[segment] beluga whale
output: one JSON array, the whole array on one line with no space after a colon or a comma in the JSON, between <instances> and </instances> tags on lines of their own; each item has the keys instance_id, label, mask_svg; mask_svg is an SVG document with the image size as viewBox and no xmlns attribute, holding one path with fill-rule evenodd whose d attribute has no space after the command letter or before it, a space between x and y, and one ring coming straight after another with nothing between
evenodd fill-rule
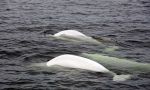
<instances>
[{"instance_id":1,"label":"beluga whale","mask_svg":"<svg viewBox=\"0 0 150 90\"><path fill-rule=\"evenodd\" d=\"M130 78L130 75L118 75L115 73L109 70L99 63L98 63L94 61L80 56L69 54L65 54L58 56L52 59L45 63L45 66L48 67L56 66L60 66L68 68L74 68L78 69L87 70L91 71L104 73L109 74L113 76L113 81L119 82L120 81L124 81ZM38 66L38 64L35 65ZM41 65L40 63L39 66Z\"/></svg>"},{"instance_id":2,"label":"beluga whale","mask_svg":"<svg viewBox=\"0 0 150 90\"><path fill-rule=\"evenodd\" d=\"M54 37L58 39L69 41L76 42L84 42L96 44L101 44L101 42L99 42L99 41L95 39L80 32L76 30L63 30L65 31L61 31L53 35L49 35L50 37Z\"/></svg>"},{"instance_id":3,"label":"beluga whale","mask_svg":"<svg viewBox=\"0 0 150 90\"><path fill-rule=\"evenodd\" d=\"M129 73L150 73L150 64L148 63L143 63L137 62L133 60L129 60L124 58L119 58L106 55L98 53L82 53L80 56L90 59L91 59L103 65L107 68L113 70L111 69L116 70L118 70L125 71Z\"/></svg>"},{"instance_id":4,"label":"beluga whale","mask_svg":"<svg viewBox=\"0 0 150 90\"><path fill-rule=\"evenodd\" d=\"M99 40L98 40L92 37L86 35L76 30L64 30L62 31L61 31L53 35L49 35L47 36L62 40L74 42L83 43L93 44L101 46L101 48L102 48L106 49L103 51L109 52L117 50L119 47L117 46L112 45L114 46L108 46L104 45L101 41L111 42L111 40L107 38L102 37L98 39L101 39Z\"/></svg>"}]
</instances>

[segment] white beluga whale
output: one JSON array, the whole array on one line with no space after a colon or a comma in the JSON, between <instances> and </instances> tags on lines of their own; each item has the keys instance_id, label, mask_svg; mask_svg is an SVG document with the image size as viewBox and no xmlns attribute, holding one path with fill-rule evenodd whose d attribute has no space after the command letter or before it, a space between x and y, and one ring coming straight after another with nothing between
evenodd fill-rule
<instances>
[{"instance_id":1,"label":"white beluga whale","mask_svg":"<svg viewBox=\"0 0 150 90\"><path fill-rule=\"evenodd\" d=\"M84 42L96 44L101 44L101 42L100 42L95 39L80 32L76 30L63 30L65 31L61 31L53 35L48 35L54 37L55 37L55 38L69 41L78 42Z\"/></svg>"},{"instance_id":2,"label":"white beluga whale","mask_svg":"<svg viewBox=\"0 0 150 90\"><path fill-rule=\"evenodd\" d=\"M97 72L106 73L112 75L113 75L113 81L118 81L116 82L123 81L124 81L130 78L130 75L117 75L116 73L112 72L106 68L102 65L92 60L82 57L70 54L63 54L65 55L61 55L56 57L52 59L45 63L47 64L44 64L48 67L56 66L60 66L68 68L74 68L79 69L92 71ZM38 64L35 65L38 66Z\"/></svg>"},{"instance_id":3,"label":"white beluga whale","mask_svg":"<svg viewBox=\"0 0 150 90\"><path fill-rule=\"evenodd\" d=\"M47 64L48 67L53 65L57 65L65 67L74 68L78 68L88 70L98 72L103 72L104 73L111 72L103 66L98 63L96 63L96 62L86 58L74 55L68 54L64 54L66 55L61 55L52 59L53 60L48 61Z\"/></svg>"},{"instance_id":4,"label":"white beluga whale","mask_svg":"<svg viewBox=\"0 0 150 90\"><path fill-rule=\"evenodd\" d=\"M87 37L87 36L80 32L76 30L66 30L59 32L53 35L55 36L58 37L56 36L61 36L65 35L73 37L79 36L80 37Z\"/></svg>"},{"instance_id":5,"label":"white beluga whale","mask_svg":"<svg viewBox=\"0 0 150 90\"><path fill-rule=\"evenodd\" d=\"M108 47L101 42L102 41L111 42L111 40L107 38L101 37L100 41L84 34L76 30L63 30L65 31L61 31L53 35L47 35L50 37L56 38L57 39L69 41L74 42L82 43L95 44L101 46L101 48L105 48L105 50L103 51L109 52L114 51L120 47L116 46L108 46Z\"/></svg>"},{"instance_id":6,"label":"white beluga whale","mask_svg":"<svg viewBox=\"0 0 150 90\"><path fill-rule=\"evenodd\" d=\"M107 68L112 70L112 69L117 70L128 71L126 72L133 73L149 73L150 71L150 64L148 63L141 63L131 60L118 58L104 55L102 54L93 54L83 53L80 55L89 59L91 59L103 65Z\"/></svg>"}]
</instances>

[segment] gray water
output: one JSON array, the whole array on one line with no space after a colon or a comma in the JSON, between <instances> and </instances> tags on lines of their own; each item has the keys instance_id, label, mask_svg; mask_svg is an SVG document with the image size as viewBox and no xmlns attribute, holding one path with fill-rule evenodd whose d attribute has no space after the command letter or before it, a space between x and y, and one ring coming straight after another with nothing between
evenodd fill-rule
<instances>
[{"instance_id":1,"label":"gray water","mask_svg":"<svg viewBox=\"0 0 150 90\"><path fill-rule=\"evenodd\" d=\"M71 29L76 29L81 32L87 35L98 38L103 37L112 38L113 44L118 45L121 49L112 53L104 53L110 56L126 58L139 62L150 63L150 1L148 0L0 0L0 71L0 89L3 90L69 90L117 90L138 90L136 89L145 90L150 90L150 78L149 73L137 74L133 74L133 78L124 82L114 82L110 76L98 73L81 70L71 69L64 69L48 71L40 68L35 70L27 66L33 63L45 62L59 55L68 53L78 55L83 52L92 52L103 53L103 51L100 46L87 44L76 44L63 41L59 40L54 40L44 36L48 34L53 34L58 32L62 30Z\"/></svg>"}]
</instances>

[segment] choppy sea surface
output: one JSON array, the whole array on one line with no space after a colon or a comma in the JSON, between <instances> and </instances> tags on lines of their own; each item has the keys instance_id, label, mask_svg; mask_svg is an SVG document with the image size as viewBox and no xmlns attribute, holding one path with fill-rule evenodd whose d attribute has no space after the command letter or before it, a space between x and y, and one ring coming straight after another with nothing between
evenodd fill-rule
<instances>
[{"instance_id":1,"label":"choppy sea surface","mask_svg":"<svg viewBox=\"0 0 150 90\"><path fill-rule=\"evenodd\" d=\"M133 74L133 79L122 82L116 82L112 81L112 78L107 75L97 73L88 71L72 69L62 69L49 71L42 69L35 69L27 67L32 63L45 62L59 55L68 53L78 55L83 52L92 52L103 53L103 52L100 46L87 44L76 44L64 41L51 39L44 35L58 33L60 30L75 29L87 35L98 38L99 37L104 37L111 38L115 45L121 47L121 49L112 53L105 53L105 54L116 57L125 58L139 62L144 63L150 63L150 0L0 0L0 90L118 90L150 90L150 75L145 73L141 74Z\"/></svg>"}]
</instances>

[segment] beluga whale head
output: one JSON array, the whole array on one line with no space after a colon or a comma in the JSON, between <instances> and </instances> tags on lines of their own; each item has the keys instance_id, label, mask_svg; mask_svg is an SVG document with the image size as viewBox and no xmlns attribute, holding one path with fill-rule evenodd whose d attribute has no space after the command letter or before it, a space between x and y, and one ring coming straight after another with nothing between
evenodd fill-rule
<instances>
[{"instance_id":1,"label":"beluga whale head","mask_svg":"<svg viewBox=\"0 0 150 90\"><path fill-rule=\"evenodd\" d=\"M115 73L109 70L99 63L96 62L87 58L81 57L76 55L68 54L63 54L65 55L61 55L54 58L50 60L44 64L45 66L51 68L49 67L56 66L60 66L68 68L80 69L85 70L96 72L106 73L112 75L113 77L113 81L118 81L116 82L123 81L124 81L130 78L130 75L118 75ZM41 65L41 63L37 64L36 65L36 66Z\"/></svg>"}]
</instances>

